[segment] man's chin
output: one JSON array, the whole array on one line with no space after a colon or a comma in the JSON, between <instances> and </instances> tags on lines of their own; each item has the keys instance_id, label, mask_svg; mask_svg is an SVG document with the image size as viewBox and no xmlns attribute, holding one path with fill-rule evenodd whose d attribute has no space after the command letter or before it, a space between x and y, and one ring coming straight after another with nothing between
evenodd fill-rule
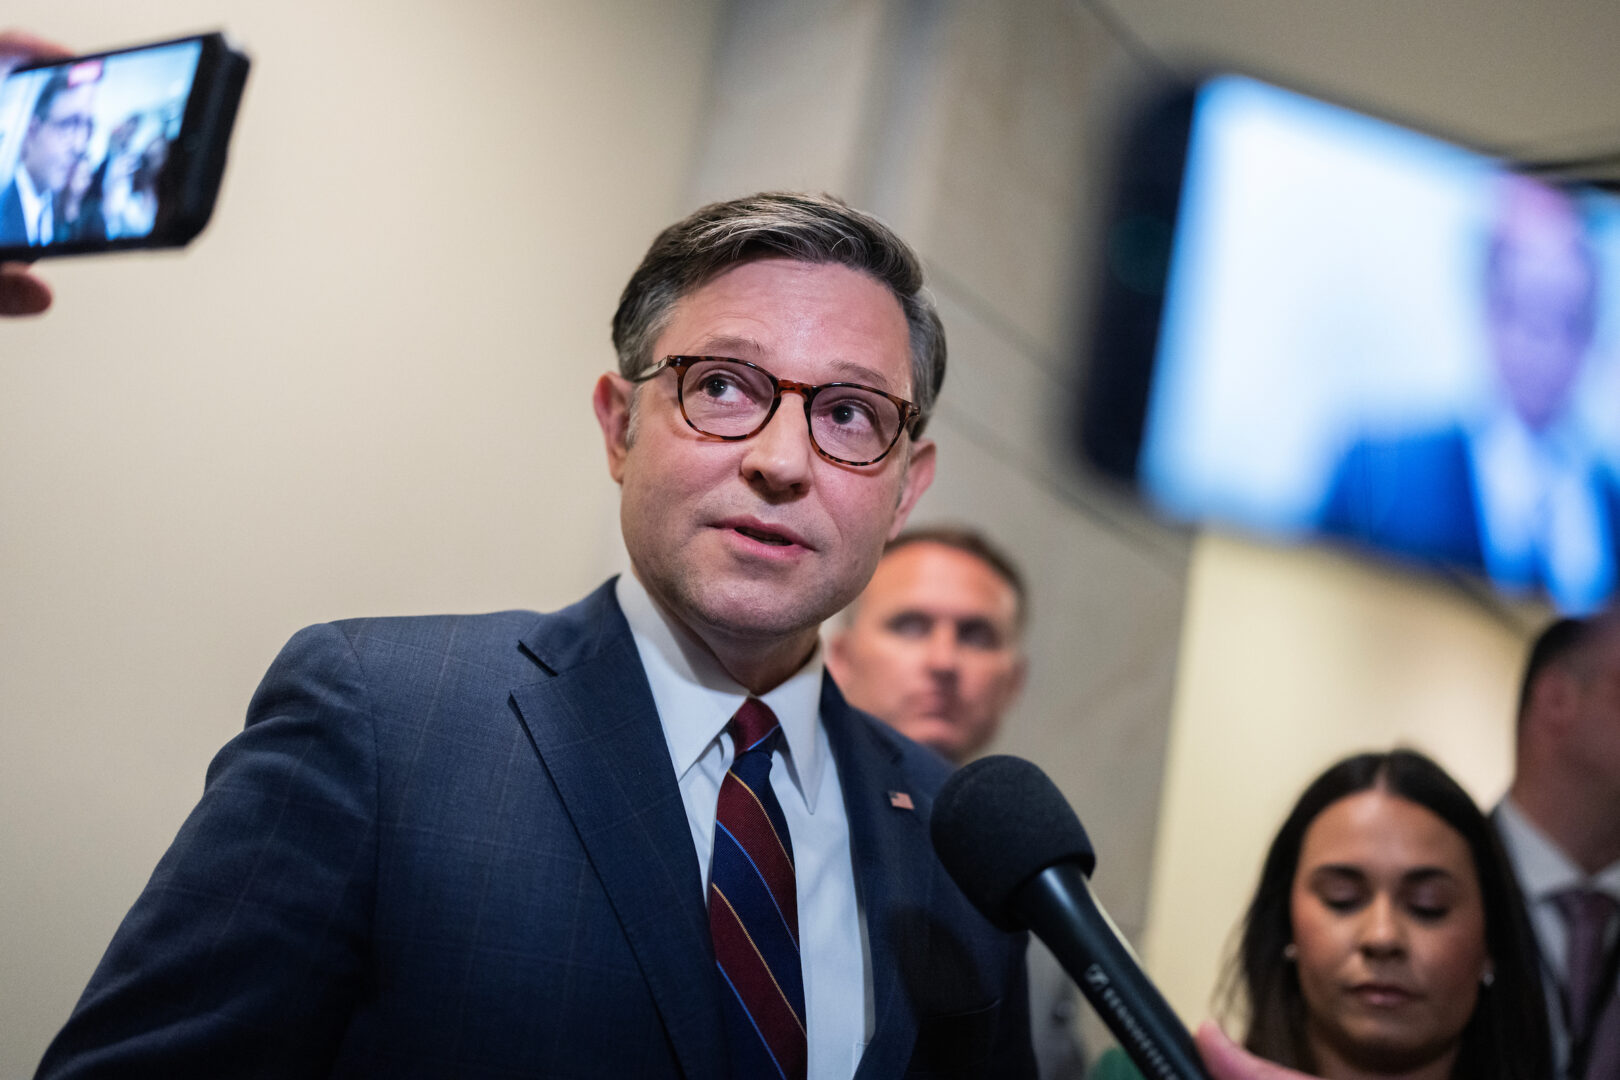
<instances>
[{"instance_id":1,"label":"man's chin","mask_svg":"<svg viewBox=\"0 0 1620 1080\"><path fill-rule=\"evenodd\" d=\"M674 614L702 638L713 635L736 640L774 641L815 635L822 622L839 609L826 597L801 590L788 590L776 585L745 580L712 583L701 589L677 589L671 605Z\"/></svg>"}]
</instances>

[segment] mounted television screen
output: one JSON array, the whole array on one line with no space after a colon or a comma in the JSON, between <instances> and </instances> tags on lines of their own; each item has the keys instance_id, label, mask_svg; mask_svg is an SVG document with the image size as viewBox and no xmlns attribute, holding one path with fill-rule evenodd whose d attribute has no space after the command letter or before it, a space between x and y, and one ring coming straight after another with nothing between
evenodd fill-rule
<instances>
[{"instance_id":1,"label":"mounted television screen","mask_svg":"<svg viewBox=\"0 0 1620 1080\"><path fill-rule=\"evenodd\" d=\"M1513 597L1544 595L1565 612L1591 611L1615 592L1620 544L1620 201L1602 192L1558 187L1515 173L1497 159L1367 115L1241 76L1219 76L1156 101L1128 137L1116 203L1106 227L1100 304L1079 433L1084 453L1099 468L1132 484L1164 516L1288 540L1333 537L1407 562L1477 573Z\"/></svg>"}]
</instances>

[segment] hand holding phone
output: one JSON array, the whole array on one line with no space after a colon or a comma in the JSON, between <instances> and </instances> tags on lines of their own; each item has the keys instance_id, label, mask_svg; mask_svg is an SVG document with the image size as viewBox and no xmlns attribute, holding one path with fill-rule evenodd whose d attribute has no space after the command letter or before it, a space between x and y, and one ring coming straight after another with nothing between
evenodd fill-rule
<instances>
[{"instance_id":1,"label":"hand holding phone","mask_svg":"<svg viewBox=\"0 0 1620 1080\"><path fill-rule=\"evenodd\" d=\"M16 67L0 83L0 261L31 261L39 257L185 245L201 231L211 214L223 172L229 139L249 64L218 32L71 58L33 59ZM37 43L21 38L24 49Z\"/></svg>"},{"instance_id":2,"label":"hand holding phone","mask_svg":"<svg viewBox=\"0 0 1620 1080\"><path fill-rule=\"evenodd\" d=\"M50 288L45 281L33 273L27 263L2 263L0 267L0 316L40 314L48 308L52 299ZM71 57L71 50L23 31L0 31L0 82L18 65L29 61Z\"/></svg>"}]
</instances>

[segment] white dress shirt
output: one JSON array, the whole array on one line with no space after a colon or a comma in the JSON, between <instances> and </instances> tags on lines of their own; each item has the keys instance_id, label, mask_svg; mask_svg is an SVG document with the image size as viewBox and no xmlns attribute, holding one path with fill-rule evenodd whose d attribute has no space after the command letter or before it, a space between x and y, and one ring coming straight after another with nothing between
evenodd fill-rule
<instances>
[{"instance_id":1,"label":"white dress shirt","mask_svg":"<svg viewBox=\"0 0 1620 1080\"><path fill-rule=\"evenodd\" d=\"M32 181L32 177L27 168L20 165L15 172L15 182L24 216L29 245L38 245L49 241L54 228L53 213L50 201L37 190Z\"/></svg>"},{"instance_id":2,"label":"white dress shirt","mask_svg":"<svg viewBox=\"0 0 1620 1080\"><path fill-rule=\"evenodd\" d=\"M1616 571L1611 555L1613 528L1590 447L1568 422L1536 436L1512 415L1502 412L1474 432L1471 449L1479 502L1482 552L1487 571L1494 580L1511 588L1527 589L1541 583L1560 610L1588 613L1599 608L1614 588Z\"/></svg>"},{"instance_id":3,"label":"white dress shirt","mask_svg":"<svg viewBox=\"0 0 1620 1080\"><path fill-rule=\"evenodd\" d=\"M770 779L788 826L794 855L808 1047L809 1080L847 1080L854 1074L869 1038L872 989L842 790L818 709L824 668L820 647L798 672L761 698L779 719L783 733L774 753ZM686 628L663 612L631 572L618 577L615 595L630 627L654 698L686 811L706 894L719 789L736 753L725 725L749 695Z\"/></svg>"},{"instance_id":4,"label":"white dress shirt","mask_svg":"<svg viewBox=\"0 0 1620 1080\"><path fill-rule=\"evenodd\" d=\"M1547 996L1556 1059L1561 1072L1569 1054L1569 1036L1564 1019L1560 988L1568 982L1568 927L1552 898L1569 889L1583 887L1600 891L1620 901L1620 861L1610 865L1595 875L1587 876L1560 847L1524 815L1511 798L1504 798L1495 811L1497 825L1531 918L1542 960L1544 988ZM1604 943L1605 950L1613 947L1620 928L1611 925Z\"/></svg>"}]
</instances>

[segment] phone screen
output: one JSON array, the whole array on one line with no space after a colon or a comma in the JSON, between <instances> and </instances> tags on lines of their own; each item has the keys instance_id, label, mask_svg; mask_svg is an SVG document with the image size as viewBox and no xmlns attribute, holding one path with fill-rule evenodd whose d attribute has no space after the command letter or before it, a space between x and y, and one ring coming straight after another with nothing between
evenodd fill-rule
<instances>
[{"instance_id":1,"label":"phone screen","mask_svg":"<svg viewBox=\"0 0 1620 1080\"><path fill-rule=\"evenodd\" d=\"M158 222L164 170L181 133L203 48L201 40L193 39L17 71L0 84L0 201L0 246L54 247L145 240Z\"/></svg>"},{"instance_id":2,"label":"phone screen","mask_svg":"<svg viewBox=\"0 0 1620 1080\"><path fill-rule=\"evenodd\" d=\"M1224 75L1200 85L1192 97L1169 254L1156 303L1151 365L1132 480L1168 516L1291 540L1328 534L1416 561L1475 570L1510 594L1544 594L1565 611L1591 611L1615 592L1620 515L1620 200L1597 191L1560 189L1517 174L1496 159L1398 125L1245 77Z\"/></svg>"}]
</instances>

